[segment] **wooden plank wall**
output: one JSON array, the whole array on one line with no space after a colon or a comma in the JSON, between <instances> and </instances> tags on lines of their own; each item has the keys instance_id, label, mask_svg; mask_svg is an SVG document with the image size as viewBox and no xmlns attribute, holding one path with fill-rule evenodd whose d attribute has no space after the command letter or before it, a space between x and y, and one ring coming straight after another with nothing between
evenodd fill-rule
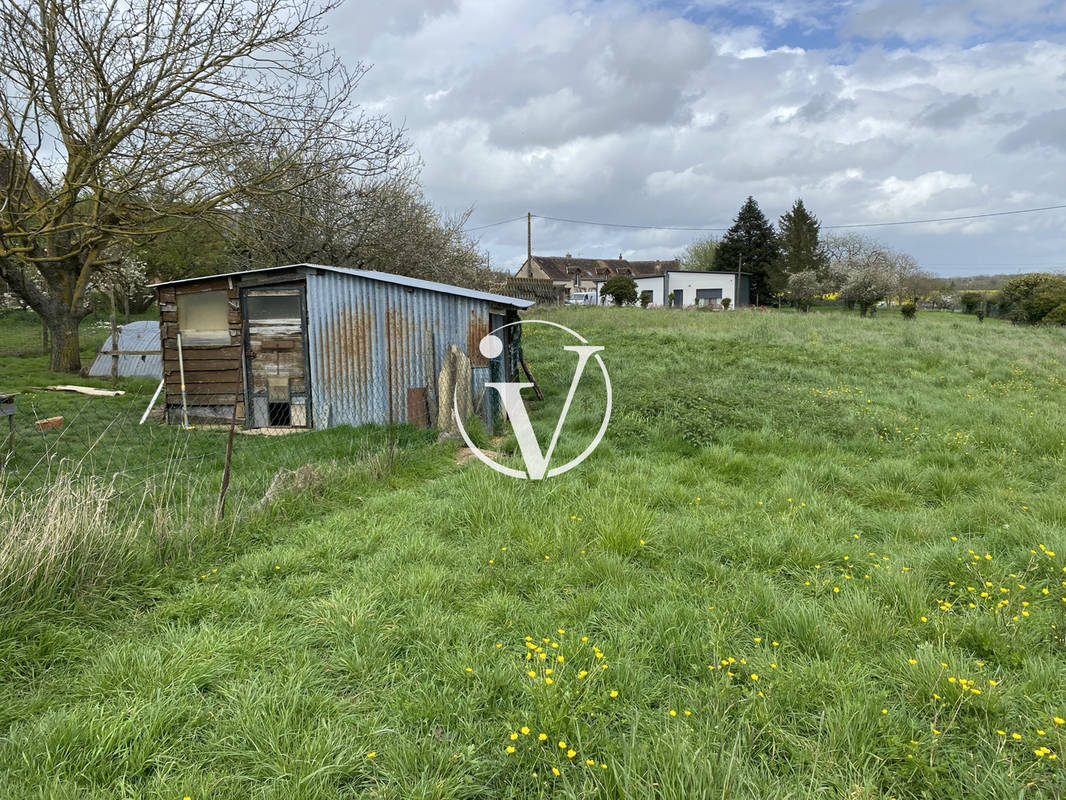
<instances>
[{"instance_id":1,"label":"wooden plank wall","mask_svg":"<svg viewBox=\"0 0 1066 800\"><path fill-rule=\"evenodd\" d=\"M162 332L163 369L167 407L181 407L181 385L177 347L178 318L177 313L177 298L180 294L225 290L229 301L229 345L189 346L183 342L182 352L184 364L187 401L190 408L196 406L232 406L236 402L238 419L245 420L245 410L242 371L242 330L239 289L224 278L177 286L162 287L157 290Z\"/></svg>"}]
</instances>

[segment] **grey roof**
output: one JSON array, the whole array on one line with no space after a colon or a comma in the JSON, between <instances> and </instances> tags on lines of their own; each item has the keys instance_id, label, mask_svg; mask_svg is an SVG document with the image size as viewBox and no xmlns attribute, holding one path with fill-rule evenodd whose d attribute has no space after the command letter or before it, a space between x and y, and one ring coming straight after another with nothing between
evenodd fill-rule
<instances>
[{"instance_id":1,"label":"grey roof","mask_svg":"<svg viewBox=\"0 0 1066 800\"><path fill-rule=\"evenodd\" d=\"M227 273L164 282L152 285L157 286L166 286L184 284L199 281L302 268L320 269L367 279L391 283L418 289L450 294L524 309L534 305L532 301L420 279L395 274L369 270L345 268L318 264L303 263Z\"/></svg>"},{"instance_id":2,"label":"grey roof","mask_svg":"<svg viewBox=\"0 0 1066 800\"><path fill-rule=\"evenodd\" d=\"M123 377L145 377L161 379L163 376L159 322L153 321L137 321L120 326L118 330L118 376ZM107 377L111 376L113 338L109 335L90 367L88 374L93 377Z\"/></svg>"},{"instance_id":3,"label":"grey roof","mask_svg":"<svg viewBox=\"0 0 1066 800\"><path fill-rule=\"evenodd\" d=\"M737 271L715 270L667 270L660 274L642 275L633 275L632 277L636 280L651 278L661 278L669 274L709 274L738 275ZM610 278L605 278L599 277L594 279L594 282L603 283ZM744 271L739 273L750 277L752 273Z\"/></svg>"}]
</instances>

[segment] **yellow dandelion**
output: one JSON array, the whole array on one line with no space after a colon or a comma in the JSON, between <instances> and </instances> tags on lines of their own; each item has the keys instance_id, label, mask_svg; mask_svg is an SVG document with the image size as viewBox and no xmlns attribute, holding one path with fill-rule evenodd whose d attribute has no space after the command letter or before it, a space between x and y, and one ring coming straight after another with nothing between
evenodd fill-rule
<instances>
[{"instance_id":1,"label":"yellow dandelion","mask_svg":"<svg viewBox=\"0 0 1066 800\"><path fill-rule=\"evenodd\" d=\"M553 679L549 677L545 677L544 681L546 685L550 685L553 684Z\"/></svg>"},{"instance_id":2,"label":"yellow dandelion","mask_svg":"<svg viewBox=\"0 0 1066 800\"><path fill-rule=\"evenodd\" d=\"M538 734L538 740L542 741L546 741L548 737L547 734L542 732Z\"/></svg>"},{"instance_id":3,"label":"yellow dandelion","mask_svg":"<svg viewBox=\"0 0 1066 800\"><path fill-rule=\"evenodd\" d=\"M377 754L376 751L372 751L368 753L367 752L366 758L370 759L375 758Z\"/></svg>"},{"instance_id":4,"label":"yellow dandelion","mask_svg":"<svg viewBox=\"0 0 1066 800\"><path fill-rule=\"evenodd\" d=\"M511 732L509 736L510 740L513 741L518 739L519 734L516 732Z\"/></svg>"},{"instance_id":5,"label":"yellow dandelion","mask_svg":"<svg viewBox=\"0 0 1066 800\"><path fill-rule=\"evenodd\" d=\"M567 744L564 740L560 740L558 743L558 747L565 750L567 748Z\"/></svg>"},{"instance_id":6,"label":"yellow dandelion","mask_svg":"<svg viewBox=\"0 0 1066 800\"><path fill-rule=\"evenodd\" d=\"M1059 725L1066 723L1066 722L1063 718L1055 716L1053 719L1054 724Z\"/></svg>"},{"instance_id":7,"label":"yellow dandelion","mask_svg":"<svg viewBox=\"0 0 1066 800\"><path fill-rule=\"evenodd\" d=\"M559 776L561 774L558 768L556 767L552 767L552 772L555 776Z\"/></svg>"},{"instance_id":8,"label":"yellow dandelion","mask_svg":"<svg viewBox=\"0 0 1066 800\"><path fill-rule=\"evenodd\" d=\"M512 754L516 752L516 748L514 746L508 745L505 749L508 754Z\"/></svg>"},{"instance_id":9,"label":"yellow dandelion","mask_svg":"<svg viewBox=\"0 0 1066 800\"><path fill-rule=\"evenodd\" d=\"M759 680L759 675L756 673L752 673L750 676L751 680L755 681Z\"/></svg>"},{"instance_id":10,"label":"yellow dandelion","mask_svg":"<svg viewBox=\"0 0 1066 800\"><path fill-rule=\"evenodd\" d=\"M618 696L619 692L617 690L614 690L610 691L609 695L611 698L615 698Z\"/></svg>"},{"instance_id":11,"label":"yellow dandelion","mask_svg":"<svg viewBox=\"0 0 1066 800\"><path fill-rule=\"evenodd\" d=\"M588 672L584 670L580 670L578 674L577 678L581 679L587 676Z\"/></svg>"},{"instance_id":12,"label":"yellow dandelion","mask_svg":"<svg viewBox=\"0 0 1066 800\"><path fill-rule=\"evenodd\" d=\"M1011 733L1011 737L1016 740L1020 740L1022 737L1020 734L1015 732L1016 733Z\"/></svg>"},{"instance_id":13,"label":"yellow dandelion","mask_svg":"<svg viewBox=\"0 0 1066 800\"><path fill-rule=\"evenodd\" d=\"M572 759L576 755L576 751L572 749L568 749L566 753L567 757Z\"/></svg>"}]
</instances>

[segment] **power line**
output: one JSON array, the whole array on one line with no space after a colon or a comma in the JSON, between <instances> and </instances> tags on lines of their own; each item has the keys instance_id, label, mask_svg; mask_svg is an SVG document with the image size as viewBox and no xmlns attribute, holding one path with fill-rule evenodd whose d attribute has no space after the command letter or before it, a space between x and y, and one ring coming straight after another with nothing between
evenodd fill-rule
<instances>
[{"instance_id":1,"label":"power line","mask_svg":"<svg viewBox=\"0 0 1066 800\"><path fill-rule=\"evenodd\" d=\"M842 225L821 226L825 229L842 229L851 228L895 226L952 221L959 221L1030 213L1062 209L1066 208L1066 204L1006 211L1001 211L959 216L875 223L862 223Z\"/></svg>"},{"instance_id":2,"label":"power line","mask_svg":"<svg viewBox=\"0 0 1066 800\"><path fill-rule=\"evenodd\" d=\"M523 216L507 219L492 223L464 229L466 232L470 232L484 229L494 227L524 219L526 218L524 215Z\"/></svg>"},{"instance_id":3,"label":"power line","mask_svg":"<svg viewBox=\"0 0 1066 800\"><path fill-rule=\"evenodd\" d=\"M728 227L670 226L638 225L634 224L614 223L583 220L572 219L533 214L534 218L566 223L633 229L656 230L695 231L712 231L717 232L730 230Z\"/></svg>"},{"instance_id":4,"label":"power line","mask_svg":"<svg viewBox=\"0 0 1066 800\"><path fill-rule=\"evenodd\" d=\"M987 268L994 267L998 268L1011 267L1036 267L1059 268L1066 268L1066 263L1059 261L1054 262L1011 262L989 263L961 262L923 262L925 266L948 267Z\"/></svg>"},{"instance_id":5,"label":"power line","mask_svg":"<svg viewBox=\"0 0 1066 800\"><path fill-rule=\"evenodd\" d=\"M875 222L827 225L820 226L824 230L833 230L913 225L954 221L962 221L1066 209L1066 203L1049 206L966 215L883 222ZM682 226L672 225L645 225L565 218L536 214L532 214L533 218L563 223L627 229L702 232L720 232L729 231L728 227ZM480 230L522 220L524 215L497 222L466 229L468 231Z\"/></svg>"}]
</instances>

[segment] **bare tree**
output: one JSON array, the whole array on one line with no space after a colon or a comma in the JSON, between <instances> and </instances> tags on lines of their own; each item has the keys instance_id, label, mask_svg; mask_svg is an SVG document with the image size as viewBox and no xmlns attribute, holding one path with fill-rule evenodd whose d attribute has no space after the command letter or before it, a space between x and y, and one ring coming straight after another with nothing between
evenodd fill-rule
<instances>
[{"instance_id":1,"label":"bare tree","mask_svg":"<svg viewBox=\"0 0 1066 800\"><path fill-rule=\"evenodd\" d=\"M122 258L128 247L174 227L175 222L215 213L230 214L245 197L297 190L287 167L301 162L300 183L339 173L368 176L385 174L408 149L404 136L383 118L363 114L352 98L365 67L347 68L317 40L335 0L29 0L0 4L0 277L41 316L52 333L51 369L65 371L79 370L78 322L86 315L85 294L95 271Z\"/></svg>"},{"instance_id":2,"label":"bare tree","mask_svg":"<svg viewBox=\"0 0 1066 800\"><path fill-rule=\"evenodd\" d=\"M907 254L894 251L859 234L826 237L825 245L829 260L829 270L832 282L849 308L857 306L861 316L865 316L876 308L877 303L901 292L904 280L908 280L918 272L915 260Z\"/></svg>"},{"instance_id":3,"label":"bare tree","mask_svg":"<svg viewBox=\"0 0 1066 800\"><path fill-rule=\"evenodd\" d=\"M308 185L300 191L251 198L236 218L235 236L240 243L241 266L311 262L371 269L477 288L488 288L499 277L489 269L488 257L463 229L471 211L453 216L442 214L425 199L417 179L417 165L412 163L384 179L370 180L338 175Z\"/></svg>"}]
</instances>

